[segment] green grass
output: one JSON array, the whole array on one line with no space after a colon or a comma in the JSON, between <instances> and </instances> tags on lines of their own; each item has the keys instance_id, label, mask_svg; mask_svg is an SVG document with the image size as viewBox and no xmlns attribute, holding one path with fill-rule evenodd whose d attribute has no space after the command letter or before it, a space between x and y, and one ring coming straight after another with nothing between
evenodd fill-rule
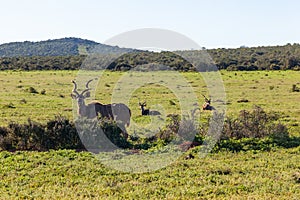
<instances>
[{"instance_id":1,"label":"green grass","mask_svg":"<svg viewBox=\"0 0 300 200\"><path fill-rule=\"evenodd\" d=\"M300 167L299 163L300 147L287 150L282 149L270 152L261 152L255 153L251 152L211 154L203 158L196 156L195 159L186 160L182 157L165 168L150 173L124 173L107 168L96 158L87 152L77 153L73 151L27 152L0 152L0 163L1 167L0 174L0 199L297 199L300 194Z\"/></svg>"},{"instance_id":2,"label":"green grass","mask_svg":"<svg viewBox=\"0 0 300 200\"><path fill-rule=\"evenodd\" d=\"M70 95L71 87L70 82L72 78L76 76L75 72L60 71L44 72L17 72L7 71L5 72L1 72L0 79L1 84L0 95L1 95L0 102L1 111L0 112L2 125L11 122L9 121L23 122L30 118L37 121L44 122L52 116L60 114L70 117L72 116L70 111L64 111L72 108ZM27 90L32 87L38 91L39 94L31 93ZM13 104L16 108L6 108L7 104ZM39 93L43 90L45 90L45 94L43 95Z\"/></svg>"},{"instance_id":3,"label":"green grass","mask_svg":"<svg viewBox=\"0 0 300 200\"><path fill-rule=\"evenodd\" d=\"M0 89L0 114L1 118L0 125L8 124L11 121L24 122L29 118L36 121L43 122L52 119L54 115L61 115L71 118L73 117L72 108L72 101L70 95L73 87L71 80L75 79L77 75L77 71L33 71L29 72L19 71L2 71L0 74L0 82L2 87ZM260 105L266 112L273 111L281 113L281 122L287 124L290 130L294 135L300 133L300 105L299 103L300 93L296 92L291 92L292 85L297 83L299 87L300 72L296 71L269 71L235 72L221 71L226 93L227 103L227 115L237 115L241 109L252 109L253 105ZM185 99L184 95L190 96L190 91L186 91L187 84L191 85L192 89L196 96L199 105L203 105L204 99L201 94L209 95L207 87L204 82L201 74L197 73L182 73L178 76L183 76L187 81L183 83L174 78L174 75L169 75L163 72L159 73L160 79L165 81L158 84L151 80L152 74L145 75L137 73L130 74L119 72L107 72L102 75L96 90L95 99L103 103L111 103L112 99L112 94L118 94L118 89L127 84L127 88L129 88L129 106L132 111L132 120L138 124L149 124L151 121L149 117L141 117L141 112L138 104L139 100L146 100L149 108L154 110L159 109L165 114L180 113L180 106L179 102ZM146 84L141 85L141 87L135 88L135 82L146 80ZM204 119L210 116L210 112L204 112L200 115ZM38 93L31 93L27 90L32 86ZM244 103L238 103L237 100L246 99L250 102ZM176 93L182 93L183 97L179 100ZM169 87L163 83L172 85L175 90ZM130 82L132 76L134 76L134 82ZM212 98L213 106L216 99ZM85 86L81 84L79 89ZM46 94L40 94L44 90ZM93 101L88 99L87 102Z\"/></svg>"},{"instance_id":4,"label":"green grass","mask_svg":"<svg viewBox=\"0 0 300 200\"><path fill-rule=\"evenodd\" d=\"M287 124L291 131L299 136L300 130L299 128L300 124L300 104L298 102L300 98L300 93L295 92L291 92L293 84L299 84L300 76L300 72L292 71L272 71L264 72L266 71L243 72L232 72L222 71L223 77L222 75L225 85L227 98L229 103L228 107L228 115L235 115L240 109L250 109L254 104L261 106L264 110L268 112L272 111L279 112L281 116L280 122ZM250 101L247 103L238 103L236 102L241 99L246 99Z\"/></svg>"},{"instance_id":5,"label":"green grass","mask_svg":"<svg viewBox=\"0 0 300 200\"><path fill-rule=\"evenodd\" d=\"M112 153L111 162L102 157L102 162L88 152L77 153L73 151L27 152L0 152L0 199L297 199L300 195L300 147L288 149L275 148L270 151L251 151L235 153L223 152L209 154L205 157L201 157L193 151L187 152L195 154L195 159L186 160L184 155L174 160L171 164L157 170L145 173L125 173L114 170L108 166L117 164L122 161L122 152ZM72 119L72 101L70 96L73 86L70 81L77 77L77 71L35 71L31 72L11 71L1 71L0 76L0 106L1 126L7 125L10 121L25 122L28 118L40 122L44 122L53 119L54 115L62 115ZM227 115L237 116L241 109L252 109L252 105L260 105L266 112L273 111L281 113L280 121L287 124L292 135L300 136L300 108L299 99L300 93L291 92L292 84L299 84L300 76L299 72L293 71L273 71L235 72L221 71L227 98ZM130 91L129 106L132 111L132 120L137 124L148 125L159 124L160 119L156 118L152 122L150 116L141 116L138 104L139 100L146 100L150 109L159 109L163 107L164 114L179 113L180 104L176 94L170 89L159 84L151 83L151 77L147 77L148 84ZM125 73L117 72L110 72L103 75L96 91L95 99L105 103L110 103L113 91L118 91L118 87L131 83L122 79ZM200 93L207 95L208 91L200 74L194 73L182 73L195 92L198 103L202 104L204 100ZM135 159L135 156L126 156L127 162L136 167L148 164ZM161 72L160 74L166 82L172 82L176 88L185 86ZM168 156L162 153L155 158L165 162ZM200 117L205 118L210 117L211 112L202 112ZM249 103L237 103L242 99L247 99ZM29 87L33 88L39 93L31 93ZM40 94L44 90L46 94Z\"/></svg>"}]
</instances>

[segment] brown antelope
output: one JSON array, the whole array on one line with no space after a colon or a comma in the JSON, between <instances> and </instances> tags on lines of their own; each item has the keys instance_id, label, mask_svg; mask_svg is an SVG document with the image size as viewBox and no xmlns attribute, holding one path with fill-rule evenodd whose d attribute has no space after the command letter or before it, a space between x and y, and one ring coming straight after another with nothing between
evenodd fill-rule
<instances>
[{"instance_id":1,"label":"brown antelope","mask_svg":"<svg viewBox=\"0 0 300 200\"><path fill-rule=\"evenodd\" d=\"M202 105L202 109L205 110L214 110L216 109L212 106L211 105L211 99L209 99L202 94L202 95L205 99L205 103Z\"/></svg>"},{"instance_id":2,"label":"brown antelope","mask_svg":"<svg viewBox=\"0 0 300 200\"><path fill-rule=\"evenodd\" d=\"M153 110L150 111L149 109L145 109L146 105L146 101L145 101L142 103L139 102L139 106L141 107L142 115L160 115L162 114L158 111L151 111Z\"/></svg>"},{"instance_id":3,"label":"brown antelope","mask_svg":"<svg viewBox=\"0 0 300 200\"><path fill-rule=\"evenodd\" d=\"M128 137L125 127L130 125L131 110L124 104L123 103L103 104L99 102L93 102L86 105L85 103L85 99L89 97L90 97L90 90L89 85L93 78L86 83L86 89L84 90L80 93L77 91L77 85L75 81L73 79L72 83L74 84L74 88L71 95L73 99L77 100L78 108L78 115L82 117L86 117L90 119L92 119L100 116L100 117L109 119L114 120L120 125L124 135L124 137Z\"/></svg>"}]
</instances>

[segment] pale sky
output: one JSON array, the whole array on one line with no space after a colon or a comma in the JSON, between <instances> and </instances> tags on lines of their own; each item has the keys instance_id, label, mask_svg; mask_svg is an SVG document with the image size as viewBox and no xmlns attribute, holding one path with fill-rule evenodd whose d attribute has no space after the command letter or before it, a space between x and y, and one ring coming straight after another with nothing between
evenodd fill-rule
<instances>
[{"instance_id":1,"label":"pale sky","mask_svg":"<svg viewBox=\"0 0 300 200\"><path fill-rule=\"evenodd\" d=\"M182 34L197 42L200 46L209 48L249 46L283 45L287 43L300 43L300 1L294 0L190 0L78 0L0 0L1 9L0 14L0 44L17 41L37 41L67 37L78 37L102 43L108 39L123 32L144 28L158 28L171 30Z\"/></svg>"}]
</instances>

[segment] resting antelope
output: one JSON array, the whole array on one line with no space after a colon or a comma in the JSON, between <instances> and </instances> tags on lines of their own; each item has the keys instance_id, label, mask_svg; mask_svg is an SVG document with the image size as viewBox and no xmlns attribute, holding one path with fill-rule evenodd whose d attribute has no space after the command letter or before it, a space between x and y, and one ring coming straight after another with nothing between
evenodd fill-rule
<instances>
[{"instance_id":1,"label":"resting antelope","mask_svg":"<svg viewBox=\"0 0 300 200\"><path fill-rule=\"evenodd\" d=\"M93 78L86 83L86 89L84 90L80 93L77 91L77 85L75 81L73 79L72 83L74 84L74 88L71 95L73 99L77 99L78 109L78 115L82 117L86 117L90 119L91 119L95 118L100 115L101 117L110 119L114 120L118 123L120 123L121 127L120 127L122 130L125 138L129 137L126 131L125 126L129 126L130 124L131 111L124 103L102 104L99 102L93 102L86 105L85 103L85 99L89 97L90 97L90 90L89 85Z\"/></svg>"},{"instance_id":2,"label":"resting antelope","mask_svg":"<svg viewBox=\"0 0 300 200\"><path fill-rule=\"evenodd\" d=\"M150 111L149 109L145 109L146 105L146 102L140 103L139 101L140 108L141 106L142 115L160 115L162 114L158 111L151 111L153 110Z\"/></svg>"},{"instance_id":3,"label":"resting antelope","mask_svg":"<svg viewBox=\"0 0 300 200\"><path fill-rule=\"evenodd\" d=\"M202 94L202 97L203 95L205 99L205 103L202 105L202 109L205 110L214 110L216 109L212 106L211 105L211 99L209 99Z\"/></svg>"}]
</instances>

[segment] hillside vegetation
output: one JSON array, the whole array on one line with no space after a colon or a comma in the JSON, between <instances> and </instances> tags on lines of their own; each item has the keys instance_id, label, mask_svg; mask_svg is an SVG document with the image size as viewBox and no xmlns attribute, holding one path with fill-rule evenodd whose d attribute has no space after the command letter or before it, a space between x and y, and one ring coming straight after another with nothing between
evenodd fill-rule
<instances>
[{"instance_id":1,"label":"hillside vegetation","mask_svg":"<svg viewBox=\"0 0 300 200\"><path fill-rule=\"evenodd\" d=\"M153 63L160 65L168 66L172 69L180 71L195 71L194 67L184 59L175 53L169 52L160 52L162 53L151 52L115 47L77 38L65 38L63 39L51 40L39 42L19 42L4 44L0 45L0 70L72 70L79 69L85 59L87 54L93 52L108 54L116 54L127 53L112 60L110 65L105 67L111 70L118 70L122 71L130 69L140 65L144 65L151 68ZM208 54L212 57L212 61L208 65L215 65L220 69L245 71L260 70L285 70L289 69L296 70L300 69L300 44L288 44L283 46L253 47L250 48L244 47L233 49L227 49L223 48L206 50ZM96 69L95 65L90 65L88 69ZM190 53L197 53L197 51L190 51Z\"/></svg>"},{"instance_id":2,"label":"hillside vegetation","mask_svg":"<svg viewBox=\"0 0 300 200\"><path fill-rule=\"evenodd\" d=\"M14 42L0 45L0 57L20 57L43 56L66 56L86 54L89 52L97 50L97 51L102 53L121 52L127 49L125 48L120 48L116 46L111 46L102 44L89 40L77 38L69 37L71 38L66 38L35 42L26 41L24 42Z\"/></svg>"},{"instance_id":3,"label":"hillside vegetation","mask_svg":"<svg viewBox=\"0 0 300 200\"><path fill-rule=\"evenodd\" d=\"M64 39L59 39L36 42L24 41L26 42L16 42L4 44L0 45L0 57L12 57L33 56L60 56L75 55L79 55L79 48L90 48L93 46L98 45L98 43L92 41L76 38L62 38Z\"/></svg>"},{"instance_id":4,"label":"hillside vegetation","mask_svg":"<svg viewBox=\"0 0 300 200\"><path fill-rule=\"evenodd\" d=\"M300 44L288 44L283 46L256 47L249 48L245 47L234 49L219 49L207 50L212 57L219 69L236 70L284 70L289 69L300 70Z\"/></svg>"}]
</instances>

